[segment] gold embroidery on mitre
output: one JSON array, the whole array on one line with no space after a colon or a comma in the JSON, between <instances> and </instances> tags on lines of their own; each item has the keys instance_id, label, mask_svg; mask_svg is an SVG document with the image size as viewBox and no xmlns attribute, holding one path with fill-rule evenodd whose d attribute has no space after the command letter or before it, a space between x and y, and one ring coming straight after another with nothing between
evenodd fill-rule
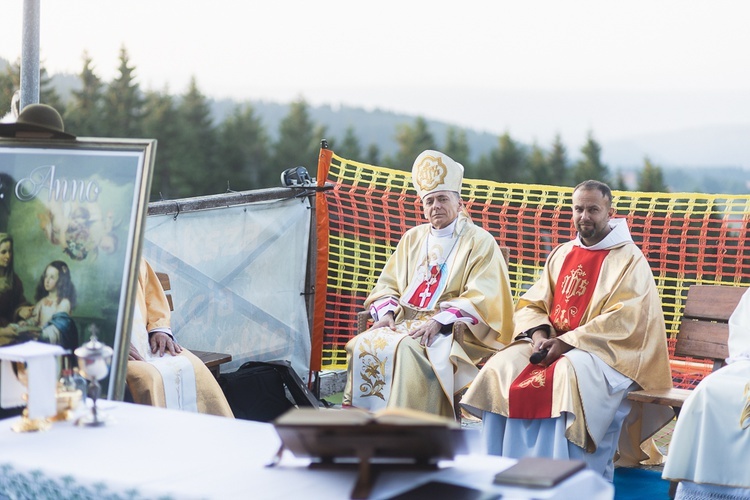
<instances>
[{"instance_id":1,"label":"gold embroidery on mitre","mask_svg":"<svg viewBox=\"0 0 750 500\"><path fill-rule=\"evenodd\" d=\"M443 183L448 172L446 167L441 158L432 156L425 156L416 168L416 176L414 181L422 191L430 191L434 189L439 185Z\"/></svg>"},{"instance_id":2,"label":"gold embroidery on mitre","mask_svg":"<svg viewBox=\"0 0 750 500\"><path fill-rule=\"evenodd\" d=\"M546 377L546 373L545 369L536 369L538 370L533 370L528 378L519 383L519 387L526 388L530 386L534 388L541 388L545 386Z\"/></svg>"},{"instance_id":3,"label":"gold embroidery on mitre","mask_svg":"<svg viewBox=\"0 0 750 500\"><path fill-rule=\"evenodd\" d=\"M583 270L580 264L577 268L571 270L570 274L564 277L561 289L566 300L567 301L575 295L582 296L585 294L589 281L585 279L587 273Z\"/></svg>"}]
</instances>

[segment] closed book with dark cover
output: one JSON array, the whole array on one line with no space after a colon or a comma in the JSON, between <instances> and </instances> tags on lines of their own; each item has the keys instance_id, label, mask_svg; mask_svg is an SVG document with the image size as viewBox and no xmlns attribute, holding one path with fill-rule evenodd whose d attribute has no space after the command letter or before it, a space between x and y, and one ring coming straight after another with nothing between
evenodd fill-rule
<instances>
[{"instance_id":1,"label":"closed book with dark cover","mask_svg":"<svg viewBox=\"0 0 750 500\"><path fill-rule=\"evenodd\" d=\"M516 485L525 487L546 488L552 487L586 467L585 462L581 460L562 460L539 457L527 457L521 459L514 465L496 474L494 482L498 484Z\"/></svg>"}]
</instances>

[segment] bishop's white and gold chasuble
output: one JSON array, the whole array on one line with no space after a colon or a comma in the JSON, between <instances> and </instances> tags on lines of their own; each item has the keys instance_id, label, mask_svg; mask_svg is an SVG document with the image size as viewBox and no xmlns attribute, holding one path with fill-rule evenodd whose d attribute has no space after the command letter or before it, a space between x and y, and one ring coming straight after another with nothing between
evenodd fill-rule
<instances>
[{"instance_id":1,"label":"bishop's white and gold chasuble","mask_svg":"<svg viewBox=\"0 0 750 500\"><path fill-rule=\"evenodd\" d=\"M464 407L485 419L485 438L491 452L506 456L535 454L555 458L583 458L606 476L612 472L612 459L617 447L624 463L635 463L648 458L639 446L672 417L671 409L654 405L631 405L625 398L628 392L639 386L645 389L668 388L672 383L661 303L648 262L633 242L624 219L612 219L612 231L596 247L583 247L578 238L555 248L548 257L542 276L520 299L516 307L515 335L541 325L551 325L563 341L574 348L547 368L528 363L533 348L528 339L518 340L492 357L485 365L461 402ZM530 435L528 441L508 439L517 422L525 429L518 433L539 433L543 440ZM565 440L580 449L580 456L568 456ZM498 417L499 426L487 425L487 419Z\"/></svg>"},{"instance_id":2,"label":"bishop's white and gold chasuble","mask_svg":"<svg viewBox=\"0 0 750 500\"><path fill-rule=\"evenodd\" d=\"M387 407L405 407L448 416L454 416L453 395L471 382L478 372L475 363L508 343L512 334L513 304L507 268L496 241L488 232L472 223L466 215L460 214L456 221L443 231L436 231L427 223L406 232L386 264L378 281L365 303L375 318L380 318L389 310L395 313L396 331L385 328L372 329L355 336L347 345L348 375L343 404L375 411ZM431 346L425 347L407 333L432 317L443 324L466 323L471 333L464 339L463 346L454 341L452 333L438 335Z\"/></svg>"}]
</instances>

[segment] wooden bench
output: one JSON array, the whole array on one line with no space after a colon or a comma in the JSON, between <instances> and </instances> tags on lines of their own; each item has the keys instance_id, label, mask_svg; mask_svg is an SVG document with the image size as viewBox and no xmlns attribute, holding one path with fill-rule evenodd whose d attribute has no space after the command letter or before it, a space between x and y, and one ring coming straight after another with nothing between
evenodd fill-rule
<instances>
[{"instance_id":1,"label":"wooden bench","mask_svg":"<svg viewBox=\"0 0 750 500\"><path fill-rule=\"evenodd\" d=\"M708 360L713 362L712 372L724 365L724 361L728 356L728 337L729 333L728 320L747 288L727 285L692 285L689 289L682 317L676 338L674 356L701 360ZM649 391L645 390L632 391L627 398L633 401L671 406L677 416L692 389L671 388L671 389Z\"/></svg>"},{"instance_id":2,"label":"wooden bench","mask_svg":"<svg viewBox=\"0 0 750 500\"><path fill-rule=\"evenodd\" d=\"M229 354L189 349L192 353L200 359L214 376L218 380L220 373L220 368L222 364L232 361L232 356ZM159 272L155 272L165 293L171 311L174 311L173 300L171 294L171 285L168 273Z\"/></svg>"}]
</instances>

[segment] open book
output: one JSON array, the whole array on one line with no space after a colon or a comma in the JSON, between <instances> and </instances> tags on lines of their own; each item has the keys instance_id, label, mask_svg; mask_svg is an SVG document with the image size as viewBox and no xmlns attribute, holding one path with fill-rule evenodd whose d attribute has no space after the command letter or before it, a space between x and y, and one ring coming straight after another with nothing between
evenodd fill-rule
<instances>
[{"instance_id":1,"label":"open book","mask_svg":"<svg viewBox=\"0 0 750 500\"><path fill-rule=\"evenodd\" d=\"M371 412L356 408L332 409L320 408L294 408L283 414L274 421L276 426L303 425L336 426L346 425L355 426L379 424L384 425L419 425L442 426L450 428L460 428L459 424L454 419L406 408L388 408L375 412Z\"/></svg>"},{"instance_id":2,"label":"open book","mask_svg":"<svg viewBox=\"0 0 750 500\"><path fill-rule=\"evenodd\" d=\"M294 408L274 420L274 425L284 447L298 457L307 457L333 463L344 458L362 460L396 458L422 462L435 462L440 459L452 459L456 453L465 453L468 447L464 432L455 420L410 409L388 409L374 413L352 408L334 409Z\"/></svg>"},{"instance_id":3,"label":"open book","mask_svg":"<svg viewBox=\"0 0 750 500\"><path fill-rule=\"evenodd\" d=\"M468 452L467 432L455 420L410 409L388 409L373 413L355 408L333 409L296 408L288 411L273 422L283 445L277 454L277 464L284 449L291 451L297 457L311 459L311 466L345 466L357 462L359 471L358 478L350 498L367 498L378 469L385 467L397 467L434 468L440 459L453 459L455 454Z\"/></svg>"}]
</instances>

